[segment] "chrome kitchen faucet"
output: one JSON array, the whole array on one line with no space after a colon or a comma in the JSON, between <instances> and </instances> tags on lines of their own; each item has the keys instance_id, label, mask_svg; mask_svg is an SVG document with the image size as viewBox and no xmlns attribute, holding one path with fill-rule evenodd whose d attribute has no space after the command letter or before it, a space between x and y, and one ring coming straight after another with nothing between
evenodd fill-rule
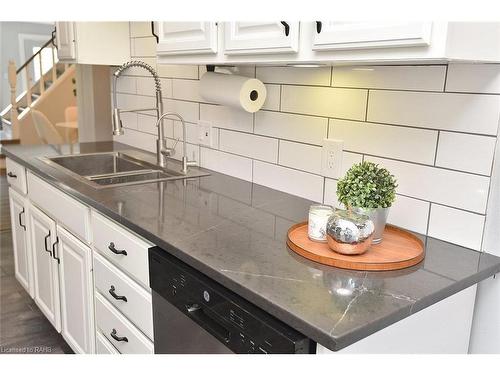
<instances>
[{"instance_id":1,"label":"chrome kitchen faucet","mask_svg":"<svg viewBox=\"0 0 500 375\"><path fill-rule=\"evenodd\" d=\"M155 69L148 64L141 61L130 61L120 66L113 74L113 82L112 86L113 94L113 106L112 113L113 135L120 135L124 134L120 114L128 112L156 111L158 133L158 137L156 142L157 154L157 162L159 166L166 167L166 157L173 155L174 149L166 147L166 142L164 135L162 123L162 118L166 116L160 116L163 112L163 104L160 79ZM117 81L124 71L133 67L137 67L142 68L149 72L153 77L156 90L156 108L146 108L127 110L119 109L117 105L116 88ZM184 168L184 161L183 164L183 170L187 168L188 163L186 159L186 168ZM184 150L186 148L184 144Z\"/></svg>"},{"instance_id":2,"label":"chrome kitchen faucet","mask_svg":"<svg viewBox=\"0 0 500 375\"><path fill-rule=\"evenodd\" d=\"M184 119L178 114L174 112L166 112L161 115L158 119L156 125L159 129L164 127L162 121L165 117L172 116L177 118L182 123L183 133L183 147L182 168L181 173L187 174L189 166L197 166L196 161L189 161L187 157L186 134L186 125ZM176 142L171 150L170 154L165 156L173 155L174 151L179 139L177 139ZM161 130L163 134L163 129Z\"/></svg>"}]
</instances>

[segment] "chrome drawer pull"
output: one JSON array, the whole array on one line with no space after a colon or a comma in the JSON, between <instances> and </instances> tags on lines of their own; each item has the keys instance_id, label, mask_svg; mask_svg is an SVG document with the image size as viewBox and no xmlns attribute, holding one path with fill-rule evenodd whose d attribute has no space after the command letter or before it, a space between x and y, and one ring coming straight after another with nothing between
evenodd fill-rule
<instances>
[{"instance_id":1,"label":"chrome drawer pull","mask_svg":"<svg viewBox=\"0 0 500 375\"><path fill-rule=\"evenodd\" d=\"M112 329L111 334L110 332L111 337L117 341L121 341L128 342L128 338L124 336L122 337L116 335L117 332L116 329Z\"/></svg>"},{"instance_id":2,"label":"chrome drawer pull","mask_svg":"<svg viewBox=\"0 0 500 375\"><path fill-rule=\"evenodd\" d=\"M121 255L127 255L127 252L124 250L120 250L116 249L115 244L112 242L110 242L110 245L108 247L109 250L116 254Z\"/></svg>"},{"instance_id":3,"label":"chrome drawer pull","mask_svg":"<svg viewBox=\"0 0 500 375\"><path fill-rule=\"evenodd\" d=\"M120 296L115 293L115 288L112 284L109 290L109 293L111 296L117 300L121 300L125 302L127 302L127 298L124 296Z\"/></svg>"}]
</instances>

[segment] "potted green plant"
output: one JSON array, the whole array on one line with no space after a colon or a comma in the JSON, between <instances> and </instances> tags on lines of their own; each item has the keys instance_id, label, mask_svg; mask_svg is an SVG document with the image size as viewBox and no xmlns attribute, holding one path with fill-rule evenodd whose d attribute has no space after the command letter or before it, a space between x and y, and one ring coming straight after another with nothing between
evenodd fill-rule
<instances>
[{"instance_id":1,"label":"potted green plant","mask_svg":"<svg viewBox=\"0 0 500 375\"><path fill-rule=\"evenodd\" d=\"M349 209L357 213L364 214L370 217L374 224L375 229L372 243L376 244L381 242L389 210L395 199L395 191L397 187L397 182L394 176L386 169L381 167L377 164L368 161L364 161L354 165L349 169L344 177L337 182L337 192L338 200Z\"/></svg>"}]
</instances>

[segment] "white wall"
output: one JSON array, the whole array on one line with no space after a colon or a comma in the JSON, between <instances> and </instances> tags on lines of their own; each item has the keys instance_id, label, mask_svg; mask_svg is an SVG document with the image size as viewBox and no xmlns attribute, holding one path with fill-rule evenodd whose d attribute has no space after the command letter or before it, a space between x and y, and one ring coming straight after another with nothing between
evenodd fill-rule
<instances>
[{"instance_id":1,"label":"white wall","mask_svg":"<svg viewBox=\"0 0 500 375\"><path fill-rule=\"evenodd\" d=\"M4 109L10 102L10 87L8 83L8 61L13 59L18 67L26 61L21 61L19 39L19 35L23 34L30 35L34 35L41 38L40 45L43 45L46 41L50 39L54 25L49 23L27 22L0 22L0 66L1 70L0 111ZM31 56L25 56L26 60Z\"/></svg>"},{"instance_id":2,"label":"white wall","mask_svg":"<svg viewBox=\"0 0 500 375\"><path fill-rule=\"evenodd\" d=\"M343 169L362 160L372 160L388 168L399 180L397 200L391 210L389 221L405 228L478 250L482 248L491 172L500 115L500 65L449 65L336 67L306 68L247 66L238 67L239 73L261 79L267 86L268 96L263 110L252 114L205 102L199 96L198 85L205 66L156 65L155 40L151 35L150 23L131 23L131 49L133 58L143 60L157 68L161 77L165 109L178 111L188 122L188 156L201 162L202 166L320 202L336 204L336 180L320 176L320 144L324 137L344 139L345 146ZM154 105L153 84L146 71L134 70L120 79L118 87L118 105L124 108L137 108ZM156 133L153 117L145 114L129 114L122 116L126 134L116 139L154 152ZM198 120L211 121L215 128L215 145L211 148L197 146L196 125ZM170 142L181 135L180 123L174 122L167 132ZM182 153L179 143L177 157Z\"/></svg>"}]
</instances>

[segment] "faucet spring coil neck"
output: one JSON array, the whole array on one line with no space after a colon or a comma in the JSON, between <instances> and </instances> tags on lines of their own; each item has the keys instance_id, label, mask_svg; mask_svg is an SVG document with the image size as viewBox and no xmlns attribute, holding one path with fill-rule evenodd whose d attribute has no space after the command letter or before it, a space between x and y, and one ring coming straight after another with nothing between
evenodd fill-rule
<instances>
[{"instance_id":1,"label":"faucet spring coil neck","mask_svg":"<svg viewBox=\"0 0 500 375\"><path fill-rule=\"evenodd\" d=\"M161 85L159 77L155 69L151 66L143 61L133 60L134 61L130 61L123 64L114 72L114 76L118 78L124 71L132 67L139 67L144 69L148 71L153 77L154 78L156 91L159 92L161 91Z\"/></svg>"}]
</instances>

